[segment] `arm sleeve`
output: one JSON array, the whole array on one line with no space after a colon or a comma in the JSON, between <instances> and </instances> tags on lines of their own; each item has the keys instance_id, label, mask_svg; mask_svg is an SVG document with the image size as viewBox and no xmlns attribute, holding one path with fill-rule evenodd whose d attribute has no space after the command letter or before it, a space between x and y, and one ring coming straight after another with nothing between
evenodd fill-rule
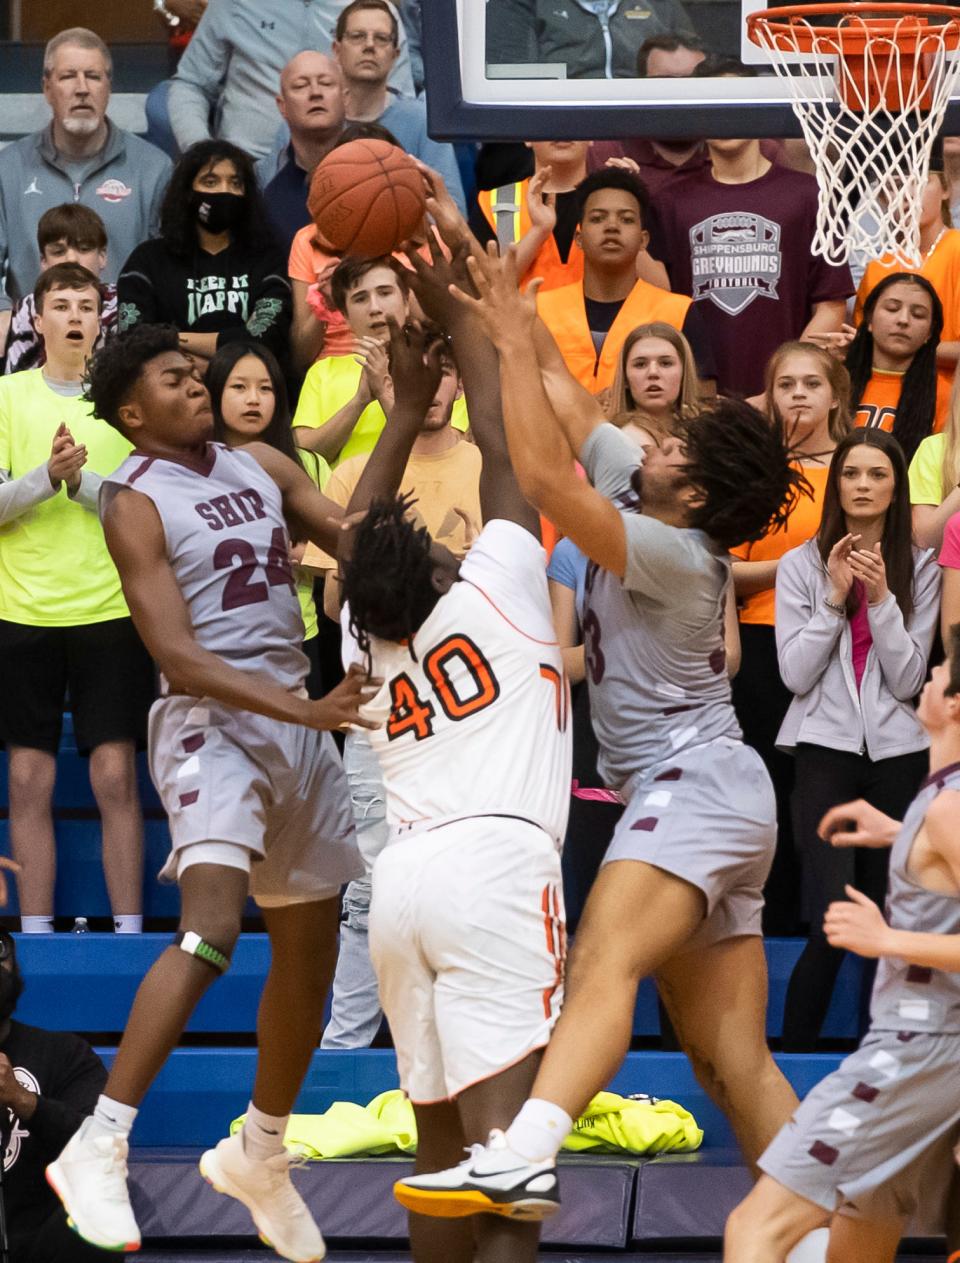
<instances>
[{"instance_id":1,"label":"arm sleeve","mask_svg":"<svg viewBox=\"0 0 960 1263\"><path fill-rule=\"evenodd\" d=\"M21 477L13 479L4 476L4 472L0 469L0 525L12 521L36 505L56 495L59 489L52 487L45 462Z\"/></svg>"},{"instance_id":2,"label":"arm sleeve","mask_svg":"<svg viewBox=\"0 0 960 1263\"><path fill-rule=\"evenodd\" d=\"M868 607L868 617L873 641L886 685L897 700L907 703L918 694L925 680L928 660L938 622L940 591L940 571L933 551L929 550L914 558L914 604L909 623L905 625L902 612L892 592L878 605Z\"/></svg>"},{"instance_id":3,"label":"arm sleeve","mask_svg":"<svg viewBox=\"0 0 960 1263\"><path fill-rule=\"evenodd\" d=\"M483 592L499 612L519 630L532 639L551 644L557 643L546 577L546 554L539 541L526 528L506 519L494 518L486 524L461 565L460 578L471 583Z\"/></svg>"},{"instance_id":4,"label":"arm sleeve","mask_svg":"<svg viewBox=\"0 0 960 1263\"><path fill-rule=\"evenodd\" d=\"M229 70L230 50L225 31L227 0L211 0L182 57L170 86L168 105L171 126L181 152L197 142L211 137L210 119L221 92Z\"/></svg>"},{"instance_id":5,"label":"arm sleeve","mask_svg":"<svg viewBox=\"0 0 960 1263\"><path fill-rule=\"evenodd\" d=\"M847 264L838 265L830 265L820 256L811 251L808 264L808 298L810 305L825 301L836 301L848 298L854 294L855 290L851 273Z\"/></svg>"},{"instance_id":6,"label":"arm sleeve","mask_svg":"<svg viewBox=\"0 0 960 1263\"><path fill-rule=\"evenodd\" d=\"M100 1059L89 1045L75 1036L73 1056L65 1055L60 1079L54 1093L40 1096L29 1126L32 1139L40 1145L45 1155L51 1160L59 1153L84 1119L92 1113L107 1081L107 1071Z\"/></svg>"},{"instance_id":7,"label":"arm sleeve","mask_svg":"<svg viewBox=\"0 0 960 1263\"><path fill-rule=\"evenodd\" d=\"M705 321L694 303L690 304L681 331L690 344L696 363L699 377L704 380L714 380L719 377Z\"/></svg>"},{"instance_id":8,"label":"arm sleeve","mask_svg":"<svg viewBox=\"0 0 960 1263\"><path fill-rule=\"evenodd\" d=\"M909 467L909 483L911 504L919 504L939 506L942 501L941 462L943 448L938 436L929 436L920 443Z\"/></svg>"},{"instance_id":9,"label":"arm sleeve","mask_svg":"<svg viewBox=\"0 0 960 1263\"><path fill-rule=\"evenodd\" d=\"M785 685L796 695L801 696L810 691L823 674L837 648L846 620L829 610L820 602L814 605L816 588L812 580L808 555L804 546L785 554L778 565L775 589L775 630L780 672Z\"/></svg>"},{"instance_id":10,"label":"arm sleeve","mask_svg":"<svg viewBox=\"0 0 960 1263\"><path fill-rule=\"evenodd\" d=\"M629 442L617 428L609 423L604 423L593 430L582 447L579 458L585 469L592 485L605 497L612 500L632 494L632 478L634 471L642 466L642 456L638 448Z\"/></svg>"},{"instance_id":11,"label":"arm sleeve","mask_svg":"<svg viewBox=\"0 0 960 1263\"><path fill-rule=\"evenodd\" d=\"M99 503L100 489L104 480L102 476L91 471L82 470L79 485L75 492L67 491L68 498L80 504L97 515L99 512Z\"/></svg>"},{"instance_id":12,"label":"arm sleeve","mask_svg":"<svg viewBox=\"0 0 960 1263\"><path fill-rule=\"evenodd\" d=\"M142 247L138 247L127 260L119 274L117 285L118 332L123 332L139 323L162 323L164 319L159 296L146 252Z\"/></svg>"},{"instance_id":13,"label":"arm sleeve","mask_svg":"<svg viewBox=\"0 0 960 1263\"><path fill-rule=\"evenodd\" d=\"M941 567L953 569L960 569L960 512L950 517L945 527L942 544L938 560Z\"/></svg>"}]
</instances>

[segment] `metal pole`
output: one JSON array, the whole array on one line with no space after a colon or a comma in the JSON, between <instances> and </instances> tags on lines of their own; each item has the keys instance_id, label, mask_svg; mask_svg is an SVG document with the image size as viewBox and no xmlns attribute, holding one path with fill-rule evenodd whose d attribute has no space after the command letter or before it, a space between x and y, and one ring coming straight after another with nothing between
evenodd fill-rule
<instances>
[{"instance_id":1,"label":"metal pole","mask_svg":"<svg viewBox=\"0 0 960 1263\"><path fill-rule=\"evenodd\" d=\"M22 0L10 0L10 40L16 42L21 41L23 28L22 19Z\"/></svg>"}]
</instances>

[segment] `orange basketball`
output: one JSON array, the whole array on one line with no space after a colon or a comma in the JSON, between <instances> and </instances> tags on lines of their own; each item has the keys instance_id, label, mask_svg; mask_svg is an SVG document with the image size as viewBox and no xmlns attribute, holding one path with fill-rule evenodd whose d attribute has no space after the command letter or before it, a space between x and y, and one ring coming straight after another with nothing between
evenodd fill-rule
<instances>
[{"instance_id":1,"label":"orange basketball","mask_svg":"<svg viewBox=\"0 0 960 1263\"><path fill-rule=\"evenodd\" d=\"M308 198L308 209L321 236L340 254L367 257L392 254L418 228L425 213L425 194L423 180L414 162L405 151L382 140L360 139L335 148L318 166L312 178Z\"/></svg>"}]
</instances>

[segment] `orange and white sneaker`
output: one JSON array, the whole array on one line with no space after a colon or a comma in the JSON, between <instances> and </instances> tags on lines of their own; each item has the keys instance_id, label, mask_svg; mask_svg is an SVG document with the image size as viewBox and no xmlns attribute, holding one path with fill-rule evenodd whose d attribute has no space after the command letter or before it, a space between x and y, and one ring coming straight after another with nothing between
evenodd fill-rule
<instances>
[{"instance_id":1,"label":"orange and white sneaker","mask_svg":"<svg viewBox=\"0 0 960 1263\"><path fill-rule=\"evenodd\" d=\"M86 1242L101 1249L119 1252L130 1252L140 1249L141 1237L130 1203L127 1179L128 1140L121 1135L105 1135L95 1128L94 1118L87 1117L56 1160L46 1168L46 1178L66 1209L69 1226Z\"/></svg>"},{"instance_id":2,"label":"orange and white sneaker","mask_svg":"<svg viewBox=\"0 0 960 1263\"><path fill-rule=\"evenodd\" d=\"M554 1159L531 1163L509 1149L504 1132L495 1129L491 1132L486 1146L472 1145L469 1158L456 1167L444 1171L411 1176L394 1184L394 1198L410 1211L431 1217L458 1218L482 1213L529 1221L539 1221L556 1212L560 1204L556 1163Z\"/></svg>"},{"instance_id":3,"label":"orange and white sneaker","mask_svg":"<svg viewBox=\"0 0 960 1263\"><path fill-rule=\"evenodd\" d=\"M318 1263L327 1255L324 1240L306 1205L292 1182L289 1169L301 1160L286 1150L265 1160L253 1159L245 1153L241 1132L220 1141L202 1155L199 1164L201 1175L218 1192L231 1196L246 1206L263 1241L282 1257L294 1263Z\"/></svg>"}]
</instances>

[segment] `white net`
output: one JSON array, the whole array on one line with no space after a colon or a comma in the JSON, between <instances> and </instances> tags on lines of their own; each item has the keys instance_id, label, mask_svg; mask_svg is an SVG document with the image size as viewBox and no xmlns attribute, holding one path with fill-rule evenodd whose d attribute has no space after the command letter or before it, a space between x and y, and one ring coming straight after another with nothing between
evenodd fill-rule
<instances>
[{"instance_id":1,"label":"white net","mask_svg":"<svg viewBox=\"0 0 960 1263\"><path fill-rule=\"evenodd\" d=\"M917 20L924 8L920 6L890 21L845 12L834 29L792 10L789 19L751 22L750 38L768 51L777 73L790 84L794 110L816 166L819 189L818 226L812 249L831 263L845 263L853 253L874 257L890 255L907 268L918 264L921 196L928 179L931 149L960 74L960 58L953 55L960 44L960 16L931 26Z\"/></svg>"}]
</instances>

